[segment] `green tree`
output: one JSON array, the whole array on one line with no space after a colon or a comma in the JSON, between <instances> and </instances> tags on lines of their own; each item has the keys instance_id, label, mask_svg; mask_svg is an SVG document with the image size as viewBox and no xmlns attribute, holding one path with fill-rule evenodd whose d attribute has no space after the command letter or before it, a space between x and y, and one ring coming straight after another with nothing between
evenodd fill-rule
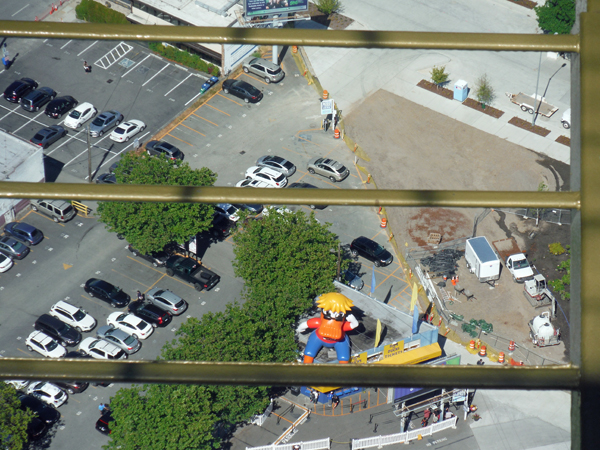
<instances>
[{"instance_id":1,"label":"green tree","mask_svg":"<svg viewBox=\"0 0 600 450\"><path fill-rule=\"evenodd\" d=\"M210 228L214 209L211 205L199 203L160 203L138 202L100 202L98 209L101 221L105 223L108 230L122 235L136 248L143 253L162 250L166 244L173 242L183 243L196 234ZM207 168L191 169L189 164L171 160L164 157L150 157L129 152L122 158L115 172L118 183L150 185L203 186L213 185L218 175Z\"/></svg>"},{"instance_id":2,"label":"green tree","mask_svg":"<svg viewBox=\"0 0 600 450\"><path fill-rule=\"evenodd\" d=\"M535 7L534 9L536 13L539 27L543 30L548 32L562 34L569 34L575 21L575 4L574 0L547 0L544 5Z\"/></svg>"},{"instance_id":3,"label":"green tree","mask_svg":"<svg viewBox=\"0 0 600 450\"><path fill-rule=\"evenodd\" d=\"M28 441L27 431L27 427L34 414L31 410L24 411L20 409L20 402L17 396L17 392L13 386L0 381L0 442L9 450L21 450Z\"/></svg>"},{"instance_id":4,"label":"green tree","mask_svg":"<svg viewBox=\"0 0 600 450\"><path fill-rule=\"evenodd\" d=\"M266 318L279 314L279 308L285 306L285 313L281 319L294 319L312 305L313 300L316 296L333 290L333 280L336 275L338 242L336 236L329 230L330 224L320 224L312 214L308 216L300 210L296 212L272 213L262 219L248 222L243 231L233 235L235 259L233 263L235 274L244 279L247 297L256 301L250 304L254 316L259 315Z\"/></svg>"},{"instance_id":5,"label":"green tree","mask_svg":"<svg viewBox=\"0 0 600 450\"><path fill-rule=\"evenodd\" d=\"M430 73L432 81L438 86L438 87L444 83L448 80L449 75L445 70L446 66L442 66L440 67L434 66L431 71Z\"/></svg>"},{"instance_id":6,"label":"green tree","mask_svg":"<svg viewBox=\"0 0 600 450\"><path fill-rule=\"evenodd\" d=\"M495 92L487 75L488 74L484 74L476 81L475 86L475 93L479 102L480 102L483 107L492 103L495 97Z\"/></svg>"},{"instance_id":7,"label":"green tree","mask_svg":"<svg viewBox=\"0 0 600 450\"><path fill-rule=\"evenodd\" d=\"M211 396L205 386L191 385L170 385L157 384L121 389L111 399L111 408L114 421L110 423L111 430L110 441L104 448L108 450L161 450L214 449L219 447L218 440L213 434L218 418L212 411Z\"/></svg>"}]
</instances>

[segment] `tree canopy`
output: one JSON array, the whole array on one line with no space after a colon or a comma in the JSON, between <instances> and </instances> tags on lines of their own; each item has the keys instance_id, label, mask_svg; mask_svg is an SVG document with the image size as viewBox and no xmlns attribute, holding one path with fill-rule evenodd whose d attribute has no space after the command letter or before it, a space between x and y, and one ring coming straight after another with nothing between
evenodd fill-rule
<instances>
[{"instance_id":1,"label":"tree canopy","mask_svg":"<svg viewBox=\"0 0 600 450\"><path fill-rule=\"evenodd\" d=\"M548 32L562 34L569 34L575 21L575 4L574 0L547 0L544 5L535 7L534 9L536 13L539 27L543 30Z\"/></svg>"},{"instance_id":2,"label":"tree canopy","mask_svg":"<svg viewBox=\"0 0 600 450\"><path fill-rule=\"evenodd\" d=\"M34 414L31 410L24 411L20 409L21 404L18 398L16 389L13 386L0 381L0 442L10 450L21 450L28 441L27 427Z\"/></svg>"},{"instance_id":3,"label":"tree canopy","mask_svg":"<svg viewBox=\"0 0 600 450\"><path fill-rule=\"evenodd\" d=\"M212 435L217 418L212 412L209 394L205 386L189 385L169 385L155 384L146 386L120 389L110 401L113 421L109 424L111 431L109 444L103 448L110 450L167 450L210 449L218 448L218 440Z\"/></svg>"},{"instance_id":4,"label":"tree canopy","mask_svg":"<svg viewBox=\"0 0 600 450\"><path fill-rule=\"evenodd\" d=\"M161 203L139 202L100 202L98 209L101 221L105 223L108 230L124 236L133 247L144 253L162 250L166 244L174 242L183 243L193 236L210 228L214 209L211 205L200 203ZM212 186L218 175L207 168L191 169L189 164L171 160L164 157L150 157L129 152L123 157L115 171L117 182L123 184L194 186Z\"/></svg>"},{"instance_id":5,"label":"tree canopy","mask_svg":"<svg viewBox=\"0 0 600 450\"><path fill-rule=\"evenodd\" d=\"M313 215L307 216L301 211L280 214L273 212L260 220L248 220L234 236L235 273L245 280L244 303L229 303L224 312L204 314L201 318L192 317L182 324L176 333L177 338L162 348L161 360L287 362L297 360L298 352L294 326L299 316L312 306L315 296L334 290L332 282L336 274L338 242L335 235L329 231L329 224L321 225ZM179 442L180 449L195 448L208 449L220 446L216 434L218 425L232 425L248 419L255 414L263 412L269 403L272 389L258 386L172 386L154 385L141 388L121 389L111 403L115 424L111 436L110 450L120 448L124 450L176 448L172 443Z\"/></svg>"}]
</instances>

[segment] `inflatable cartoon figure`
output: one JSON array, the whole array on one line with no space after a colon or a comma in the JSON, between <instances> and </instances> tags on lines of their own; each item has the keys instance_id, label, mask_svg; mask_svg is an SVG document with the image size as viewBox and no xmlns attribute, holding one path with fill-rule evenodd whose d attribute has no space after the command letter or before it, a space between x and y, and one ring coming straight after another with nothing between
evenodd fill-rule
<instances>
[{"instance_id":1,"label":"inflatable cartoon figure","mask_svg":"<svg viewBox=\"0 0 600 450\"><path fill-rule=\"evenodd\" d=\"M353 315L348 313L354 305L350 299L340 293L334 292L321 295L317 301L317 306L322 309L320 318L314 318L299 324L298 331L303 332L309 328L316 329L309 337L304 354L304 363L312 363L314 359L322 347L331 348L335 348L339 363L349 363L350 357L350 343L346 332L358 327L358 321Z\"/></svg>"}]
</instances>

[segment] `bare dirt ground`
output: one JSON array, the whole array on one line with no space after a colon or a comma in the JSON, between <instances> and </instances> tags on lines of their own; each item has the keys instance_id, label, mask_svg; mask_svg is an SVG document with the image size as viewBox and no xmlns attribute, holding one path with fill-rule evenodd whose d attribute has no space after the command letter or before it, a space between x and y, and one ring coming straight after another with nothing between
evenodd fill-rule
<instances>
[{"instance_id":1,"label":"bare dirt ground","mask_svg":"<svg viewBox=\"0 0 600 450\"><path fill-rule=\"evenodd\" d=\"M345 130L366 152L371 161L358 163L367 167L379 188L406 189L537 191L542 184L552 191L569 189L569 166L506 141L380 89L345 118ZM503 274L497 286L493 290L486 284L481 284L465 269L464 258L459 261L460 283L475 294L476 300L467 303L464 296L452 306L453 310L469 319L483 319L493 324L495 334L514 340L548 358L559 361L569 357L564 345L536 349L529 340L528 321L545 309L534 309L524 298L522 285L514 283L508 271ZM568 225L561 226L542 222L537 226L534 219L523 219L513 214L494 211L477 223L477 235L487 237L490 242L513 237L537 269L549 279L562 277L555 267L569 255L555 257L548 252L548 244L559 241L563 246L570 244L570 229ZM387 208L391 229L404 252L426 245L430 233L442 234L442 243L473 235L474 219L481 213L481 209L455 208ZM559 300L560 308L555 325L561 329L564 342L568 345L568 301ZM462 338L469 339L466 333ZM447 290L452 291L450 283Z\"/></svg>"}]
</instances>

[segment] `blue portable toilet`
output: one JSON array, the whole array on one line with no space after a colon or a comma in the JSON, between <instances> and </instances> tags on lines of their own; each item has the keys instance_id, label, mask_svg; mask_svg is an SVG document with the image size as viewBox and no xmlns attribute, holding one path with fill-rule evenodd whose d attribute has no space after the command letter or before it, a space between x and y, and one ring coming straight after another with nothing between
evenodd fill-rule
<instances>
[{"instance_id":1,"label":"blue portable toilet","mask_svg":"<svg viewBox=\"0 0 600 450\"><path fill-rule=\"evenodd\" d=\"M463 102L465 101L468 95L468 83L463 80L459 80L455 83L454 88L454 99Z\"/></svg>"}]
</instances>

